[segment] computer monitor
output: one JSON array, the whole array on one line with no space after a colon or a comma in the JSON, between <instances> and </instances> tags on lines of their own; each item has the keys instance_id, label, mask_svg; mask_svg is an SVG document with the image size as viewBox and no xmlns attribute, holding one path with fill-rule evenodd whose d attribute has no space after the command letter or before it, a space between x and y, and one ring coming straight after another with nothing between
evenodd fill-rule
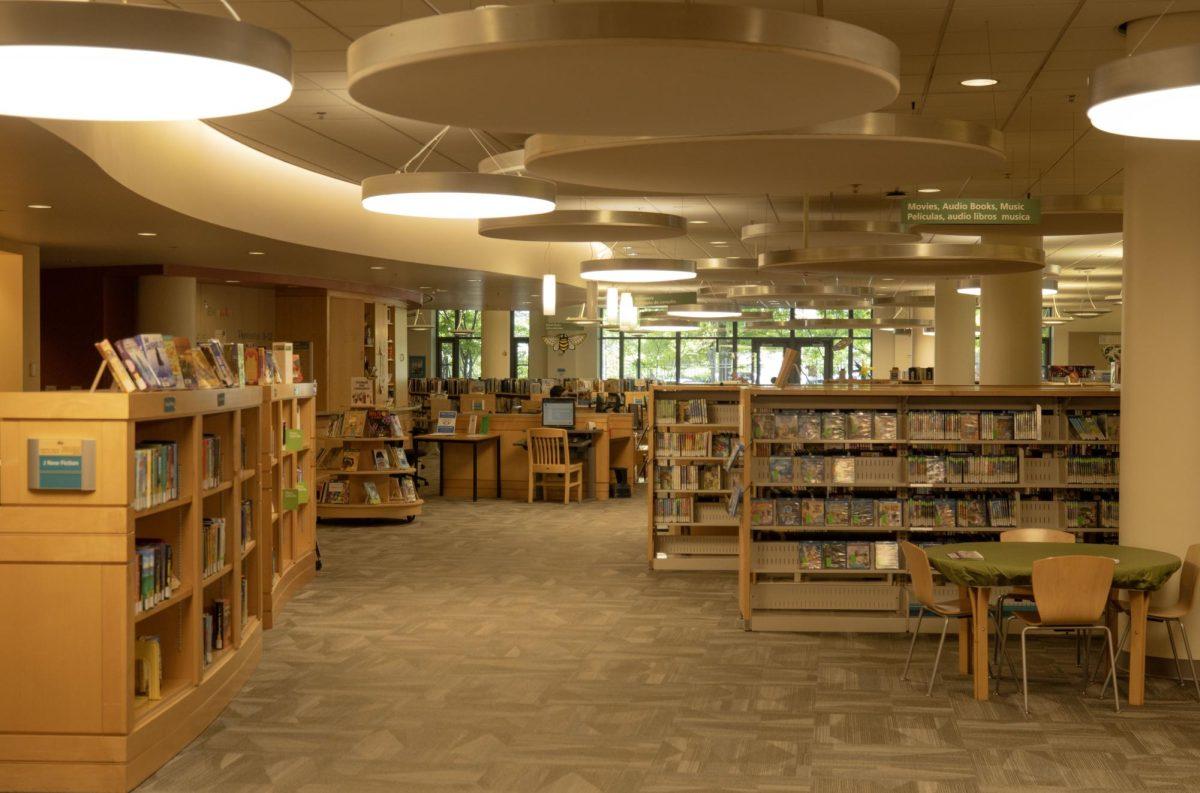
<instances>
[{"instance_id":1,"label":"computer monitor","mask_svg":"<svg viewBox=\"0 0 1200 793\"><path fill-rule=\"evenodd\" d=\"M545 398L541 404L541 426L550 428L573 429L575 425L575 400L571 398Z\"/></svg>"}]
</instances>

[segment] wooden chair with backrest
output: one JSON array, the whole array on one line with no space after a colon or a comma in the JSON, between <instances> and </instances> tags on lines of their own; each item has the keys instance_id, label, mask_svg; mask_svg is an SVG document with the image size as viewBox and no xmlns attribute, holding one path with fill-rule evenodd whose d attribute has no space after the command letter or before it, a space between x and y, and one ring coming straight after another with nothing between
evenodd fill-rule
<instances>
[{"instance_id":1,"label":"wooden chair with backrest","mask_svg":"<svg viewBox=\"0 0 1200 793\"><path fill-rule=\"evenodd\" d=\"M1000 533L999 542L1067 543L1074 543L1076 539L1074 533L1044 528L1024 528L1022 529L1011 529ZM1024 586L1018 586L1000 594L995 603L995 618L998 626L1004 625L1005 607L1009 602L1030 602L1034 599L1032 589ZM1000 658L1000 640L998 635L994 655L995 661L998 665Z\"/></svg>"},{"instance_id":2,"label":"wooden chair with backrest","mask_svg":"<svg viewBox=\"0 0 1200 793\"><path fill-rule=\"evenodd\" d=\"M569 453L568 434L566 430L549 428L531 428L526 431L528 458L528 503L532 503L538 478L542 477L541 484L544 498L546 486L546 477L561 477L563 486L563 504L569 503L571 488L577 488L579 501L582 501L583 484L581 463L571 463Z\"/></svg>"},{"instance_id":3,"label":"wooden chair with backrest","mask_svg":"<svg viewBox=\"0 0 1200 793\"><path fill-rule=\"evenodd\" d=\"M942 617L944 622L927 690L927 696L931 696L950 620L967 618L971 616L970 609L963 609L957 601L937 603L934 591L933 572L924 549L909 542L900 542L906 569L910 576L913 593L920 605L917 622L910 645L901 679L906 681L920 627L926 611Z\"/></svg>"},{"instance_id":4,"label":"wooden chair with backrest","mask_svg":"<svg viewBox=\"0 0 1200 793\"><path fill-rule=\"evenodd\" d=\"M1180 686L1186 685L1172 627L1178 628L1190 667L1196 694L1200 700L1200 681L1197 677L1196 666L1190 647L1190 642L1182 621L1192 612L1200 586L1200 544L1193 544L1187 550L1180 572L1178 597L1174 603L1162 606L1151 605L1147 614L1148 621L1160 623L1165 626L1172 650ZM1127 623L1117 649L1118 655L1123 651L1130 635L1130 623ZM1128 600L1115 600L1114 605L1123 613L1128 614L1130 610ZM1105 690L1112 677L1112 668L1105 682Z\"/></svg>"},{"instance_id":5,"label":"wooden chair with backrest","mask_svg":"<svg viewBox=\"0 0 1200 793\"><path fill-rule=\"evenodd\" d=\"M1029 714L1028 691L1027 634L1035 632L1066 633L1074 634L1104 632L1111 666L1115 661L1114 637L1104 621L1116 560L1102 556L1060 556L1040 559L1033 562L1032 586L1037 612L1018 612L1007 620L1019 619L1023 624L1021 632L1022 686L1025 714ZM1006 651L1008 629L1002 630L1002 652ZM1119 695L1114 684L1114 705L1119 712ZM1085 670L1085 689L1090 681Z\"/></svg>"}]
</instances>

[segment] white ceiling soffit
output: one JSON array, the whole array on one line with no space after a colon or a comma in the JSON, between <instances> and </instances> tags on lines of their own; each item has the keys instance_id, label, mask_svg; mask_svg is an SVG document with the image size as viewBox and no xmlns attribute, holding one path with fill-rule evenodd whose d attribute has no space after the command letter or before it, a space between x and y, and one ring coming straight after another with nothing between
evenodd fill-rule
<instances>
[{"instance_id":1,"label":"white ceiling soffit","mask_svg":"<svg viewBox=\"0 0 1200 793\"><path fill-rule=\"evenodd\" d=\"M1001 227L1022 235L1035 236L1069 236L1120 233L1123 229L1123 197L1115 195L1063 195L1059 196L1040 196L1040 223L1015 227ZM969 235L978 235L997 231L998 227L985 225L939 226L914 225L911 230L923 233L951 233Z\"/></svg>"},{"instance_id":2,"label":"white ceiling soffit","mask_svg":"<svg viewBox=\"0 0 1200 793\"><path fill-rule=\"evenodd\" d=\"M763 194L798 195L850 189L853 184L863 189L886 189L899 186L998 173L1005 163L1003 135L995 129L970 122L892 113L871 113L793 130L727 135L689 135L646 137L612 137L535 134L526 141L525 165L533 175L554 180L666 193Z\"/></svg>"},{"instance_id":3,"label":"white ceiling soffit","mask_svg":"<svg viewBox=\"0 0 1200 793\"><path fill-rule=\"evenodd\" d=\"M479 237L476 220L426 220L379 215L362 209L360 187L295 166L244 145L202 123L193 121L143 124L42 121L37 123L83 152L116 181L137 194L173 210L213 224L285 242L365 256L521 276L554 273L560 282L581 286L577 262L588 253L578 246L533 247L520 243Z\"/></svg>"},{"instance_id":4,"label":"white ceiling soffit","mask_svg":"<svg viewBox=\"0 0 1200 793\"><path fill-rule=\"evenodd\" d=\"M572 134L676 134L686 132L720 133L809 124L878 109L893 101L899 93L900 51L893 42L865 28L823 17L749 6L647 1L492 5L401 22L361 36L347 50L348 90L355 101L378 112L440 124L508 132L548 132Z\"/></svg>"}]
</instances>

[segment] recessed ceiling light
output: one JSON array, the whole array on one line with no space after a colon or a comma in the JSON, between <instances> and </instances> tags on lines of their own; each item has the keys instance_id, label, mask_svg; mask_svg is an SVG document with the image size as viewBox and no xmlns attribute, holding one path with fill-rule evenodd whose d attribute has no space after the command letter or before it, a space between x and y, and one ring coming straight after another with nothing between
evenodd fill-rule
<instances>
[{"instance_id":1,"label":"recessed ceiling light","mask_svg":"<svg viewBox=\"0 0 1200 793\"><path fill-rule=\"evenodd\" d=\"M381 270L385 269L385 267L381 265L374 265L370 266L371 271L372 270Z\"/></svg>"},{"instance_id":2,"label":"recessed ceiling light","mask_svg":"<svg viewBox=\"0 0 1200 793\"><path fill-rule=\"evenodd\" d=\"M48 210L52 208L52 206L47 204L29 204L26 208L41 210Z\"/></svg>"},{"instance_id":3,"label":"recessed ceiling light","mask_svg":"<svg viewBox=\"0 0 1200 793\"><path fill-rule=\"evenodd\" d=\"M153 237L157 236L157 232L149 232L143 231L145 232L137 232L137 236L146 237Z\"/></svg>"},{"instance_id":4,"label":"recessed ceiling light","mask_svg":"<svg viewBox=\"0 0 1200 793\"><path fill-rule=\"evenodd\" d=\"M980 78L971 78L961 81L961 85L968 87L987 87L995 85L999 82L995 79L991 78L982 77Z\"/></svg>"},{"instance_id":5,"label":"recessed ceiling light","mask_svg":"<svg viewBox=\"0 0 1200 793\"><path fill-rule=\"evenodd\" d=\"M931 187L927 187L923 188L919 188L917 192L928 194L937 193L941 192L941 188Z\"/></svg>"},{"instance_id":6,"label":"recessed ceiling light","mask_svg":"<svg viewBox=\"0 0 1200 793\"><path fill-rule=\"evenodd\" d=\"M266 252L253 250L248 252L248 255L257 256L261 256L266 254L264 253Z\"/></svg>"},{"instance_id":7,"label":"recessed ceiling light","mask_svg":"<svg viewBox=\"0 0 1200 793\"><path fill-rule=\"evenodd\" d=\"M225 279L225 283L230 284L237 284L241 282L238 280L227 279L226 281Z\"/></svg>"},{"instance_id":8,"label":"recessed ceiling light","mask_svg":"<svg viewBox=\"0 0 1200 793\"><path fill-rule=\"evenodd\" d=\"M689 224L698 225L703 225L708 224L708 220L695 219L697 220L688 220Z\"/></svg>"},{"instance_id":9,"label":"recessed ceiling light","mask_svg":"<svg viewBox=\"0 0 1200 793\"><path fill-rule=\"evenodd\" d=\"M728 245L728 242L724 241L713 241L711 244L715 246L721 246Z\"/></svg>"},{"instance_id":10,"label":"recessed ceiling light","mask_svg":"<svg viewBox=\"0 0 1200 793\"><path fill-rule=\"evenodd\" d=\"M531 298L536 298L540 297L540 293L531 293Z\"/></svg>"}]
</instances>

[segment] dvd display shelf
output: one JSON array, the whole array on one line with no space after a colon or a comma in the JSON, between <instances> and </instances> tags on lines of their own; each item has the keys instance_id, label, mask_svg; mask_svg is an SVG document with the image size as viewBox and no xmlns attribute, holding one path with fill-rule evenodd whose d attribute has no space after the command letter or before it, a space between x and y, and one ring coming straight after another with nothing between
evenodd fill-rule
<instances>
[{"instance_id":1,"label":"dvd display shelf","mask_svg":"<svg viewBox=\"0 0 1200 793\"><path fill-rule=\"evenodd\" d=\"M1119 394L1106 390L1069 387L994 388L881 385L850 388L743 388L740 405L749 443L743 482L745 501L739 533L739 607L747 630L898 632L908 629L912 607L898 541L931 544L993 537L1010 527L1067 529L1092 542L1115 542L1119 524ZM954 588L943 588L941 595L952 598Z\"/></svg>"},{"instance_id":2,"label":"dvd display shelf","mask_svg":"<svg viewBox=\"0 0 1200 793\"><path fill-rule=\"evenodd\" d=\"M648 562L652 570L713 570L734 571L738 569L738 530L740 525L744 447L740 390L738 386L654 385L648 394L646 440L648 520Z\"/></svg>"},{"instance_id":3,"label":"dvd display shelf","mask_svg":"<svg viewBox=\"0 0 1200 793\"><path fill-rule=\"evenodd\" d=\"M410 459L412 419L412 408L394 408L376 405L351 408L322 416L317 438L321 448L317 463L317 518L333 520L356 519L382 519L410 523L420 514L424 503L417 493L415 459Z\"/></svg>"},{"instance_id":4,"label":"dvd display shelf","mask_svg":"<svg viewBox=\"0 0 1200 793\"><path fill-rule=\"evenodd\" d=\"M263 547L259 551L262 556L263 619L265 627L270 628L287 601L316 575L317 568L316 511L312 492L315 488L317 446L315 442L317 385L312 383L266 385L262 390L262 470L267 472L263 482Z\"/></svg>"},{"instance_id":5,"label":"dvd display shelf","mask_svg":"<svg viewBox=\"0 0 1200 793\"><path fill-rule=\"evenodd\" d=\"M10 683L0 701L0 789L30 791L126 791L135 787L195 737L222 711L257 665L262 647L262 600L259 588L262 554L258 446L262 387L129 393L8 393L0 395L0 565L0 632L11 639L0 659L0 675Z\"/></svg>"}]
</instances>

